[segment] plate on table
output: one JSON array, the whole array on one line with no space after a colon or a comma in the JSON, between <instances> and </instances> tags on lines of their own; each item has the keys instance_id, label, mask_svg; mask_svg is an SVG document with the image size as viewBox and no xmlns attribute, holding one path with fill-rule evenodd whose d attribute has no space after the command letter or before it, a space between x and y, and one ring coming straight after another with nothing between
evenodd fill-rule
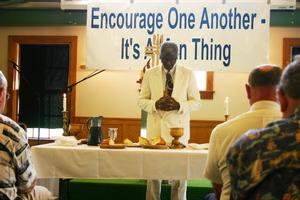
<instances>
[{"instance_id":1,"label":"plate on table","mask_svg":"<svg viewBox=\"0 0 300 200\"><path fill-rule=\"evenodd\" d=\"M169 149L169 146L165 145L143 145L142 147L146 149Z\"/></svg>"},{"instance_id":2,"label":"plate on table","mask_svg":"<svg viewBox=\"0 0 300 200\"><path fill-rule=\"evenodd\" d=\"M140 147L142 146L138 143L134 143L130 144L125 144L126 147Z\"/></svg>"},{"instance_id":3,"label":"plate on table","mask_svg":"<svg viewBox=\"0 0 300 200\"><path fill-rule=\"evenodd\" d=\"M100 148L113 149L124 149L125 148L125 144L111 144L113 145L105 144L100 144L100 146L99 144Z\"/></svg>"},{"instance_id":4,"label":"plate on table","mask_svg":"<svg viewBox=\"0 0 300 200\"><path fill-rule=\"evenodd\" d=\"M207 143L200 144L194 143L189 143L187 146L188 149L201 150L208 150L209 144Z\"/></svg>"}]
</instances>

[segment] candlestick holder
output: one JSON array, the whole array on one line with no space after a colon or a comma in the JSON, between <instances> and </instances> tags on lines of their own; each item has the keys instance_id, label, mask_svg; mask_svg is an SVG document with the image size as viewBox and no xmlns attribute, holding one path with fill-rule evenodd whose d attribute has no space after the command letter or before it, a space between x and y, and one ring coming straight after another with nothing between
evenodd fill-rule
<instances>
[{"instance_id":1,"label":"candlestick holder","mask_svg":"<svg viewBox=\"0 0 300 200\"><path fill-rule=\"evenodd\" d=\"M227 121L229 117L228 113L227 116L225 113L224 118L225 116L225 121Z\"/></svg>"},{"instance_id":2,"label":"candlestick holder","mask_svg":"<svg viewBox=\"0 0 300 200\"><path fill-rule=\"evenodd\" d=\"M69 136L69 131L68 116L68 111L62 111L63 113L63 136Z\"/></svg>"}]
</instances>

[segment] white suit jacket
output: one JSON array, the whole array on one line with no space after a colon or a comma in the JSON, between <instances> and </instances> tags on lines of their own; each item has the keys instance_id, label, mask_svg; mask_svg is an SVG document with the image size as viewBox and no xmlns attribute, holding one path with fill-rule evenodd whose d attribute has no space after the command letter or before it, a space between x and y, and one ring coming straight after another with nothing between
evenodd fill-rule
<instances>
[{"instance_id":1,"label":"white suit jacket","mask_svg":"<svg viewBox=\"0 0 300 200\"><path fill-rule=\"evenodd\" d=\"M190 135L190 112L198 109L200 105L200 95L197 86L193 71L191 69L181 66L175 66L175 74L173 79L174 85L172 95L173 98L180 103L180 111L164 111L156 110L155 103L158 99L162 97L164 92L165 84L163 77L163 66L161 65L148 70L145 74L142 82L141 89L138 101L140 108L144 110L148 113L147 118L147 138L149 139L154 137L161 136L169 145L173 138L169 133L169 129L172 127L180 127L184 128L184 135L180 138L180 142L187 145Z\"/></svg>"}]
</instances>

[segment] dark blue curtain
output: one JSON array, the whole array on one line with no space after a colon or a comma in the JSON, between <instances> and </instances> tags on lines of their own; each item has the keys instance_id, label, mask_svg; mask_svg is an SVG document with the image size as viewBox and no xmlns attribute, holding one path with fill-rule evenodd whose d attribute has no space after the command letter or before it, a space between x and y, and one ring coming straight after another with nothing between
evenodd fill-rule
<instances>
[{"instance_id":1,"label":"dark blue curtain","mask_svg":"<svg viewBox=\"0 0 300 200\"><path fill-rule=\"evenodd\" d=\"M28 44L20 46L20 66L21 70L20 77L19 102L19 122L23 122L27 124L28 127L33 128L41 127L42 128L62 128L62 92L68 83L69 49L69 45L65 44L59 45L34 45Z\"/></svg>"},{"instance_id":2,"label":"dark blue curtain","mask_svg":"<svg viewBox=\"0 0 300 200\"><path fill-rule=\"evenodd\" d=\"M296 46L292 47L292 60L293 58L292 62L294 60L294 56L296 55L300 55L300 46Z\"/></svg>"}]
</instances>

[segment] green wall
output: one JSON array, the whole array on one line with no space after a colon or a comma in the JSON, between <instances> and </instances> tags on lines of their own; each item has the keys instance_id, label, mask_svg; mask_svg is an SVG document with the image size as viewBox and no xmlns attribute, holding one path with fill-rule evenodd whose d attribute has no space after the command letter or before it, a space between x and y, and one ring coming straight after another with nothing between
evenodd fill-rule
<instances>
[{"instance_id":1,"label":"green wall","mask_svg":"<svg viewBox=\"0 0 300 200\"><path fill-rule=\"evenodd\" d=\"M67 26L86 25L86 11L79 11L75 10L70 11L66 11L58 9L0 9L0 26ZM276 26L285 27L300 27L300 9L297 9L293 11L284 10L276 11L272 10L271 13L270 25L276 27Z\"/></svg>"}]
</instances>

